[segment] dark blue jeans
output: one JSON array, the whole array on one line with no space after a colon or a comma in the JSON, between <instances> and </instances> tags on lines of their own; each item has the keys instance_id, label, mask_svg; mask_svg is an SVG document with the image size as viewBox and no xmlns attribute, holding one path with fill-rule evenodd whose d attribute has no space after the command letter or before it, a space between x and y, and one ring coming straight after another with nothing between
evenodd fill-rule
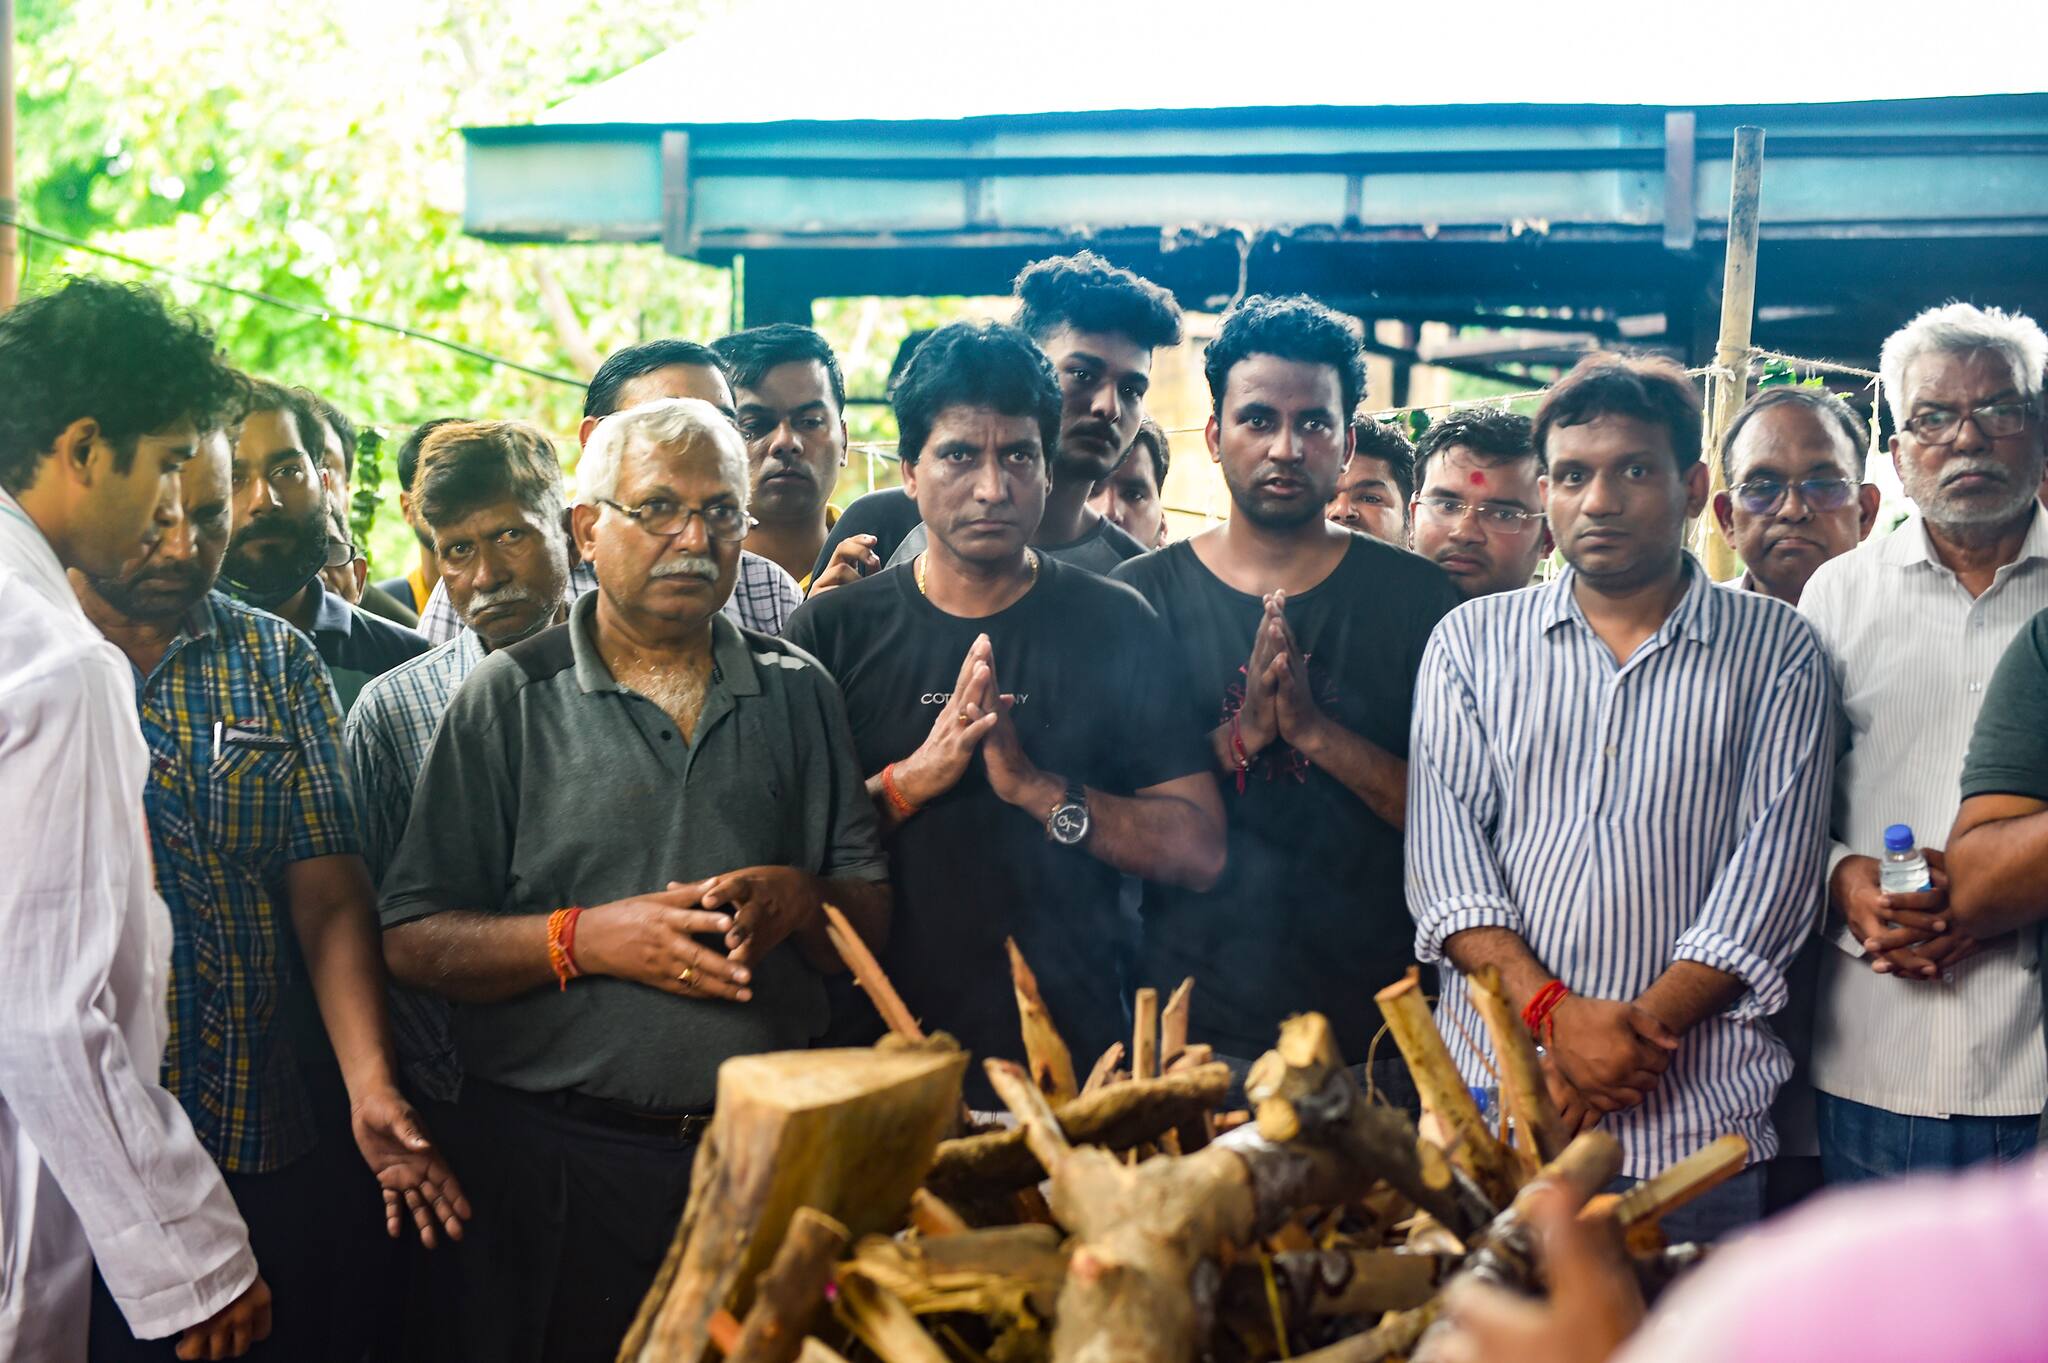
<instances>
[{"instance_id":1,"label":"dark blue jeans","mask_svg":"<svg viewBox=\"0 0 2048 1363\"><path fill-rule=\"evenodd\" d=\"M2024 1158L2036 1147L2039 1115L2003 1117L1955 1116L1946 1118L1905 1116L1821 1092L1816 1095L1823 1176L1829 1185L1898 1176L1924 1170L1954 1170L1989 1161L2004 1166Z\"/></svg>"}]
</instances>

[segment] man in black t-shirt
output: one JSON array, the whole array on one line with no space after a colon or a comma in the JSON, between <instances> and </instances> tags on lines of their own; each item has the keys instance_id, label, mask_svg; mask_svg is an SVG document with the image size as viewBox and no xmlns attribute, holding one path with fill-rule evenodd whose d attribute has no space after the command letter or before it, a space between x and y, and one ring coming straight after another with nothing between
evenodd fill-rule
<instances>
[{"instance_id":1,"label":"man in black t-shirt","mask_svg":"<svg viewBox=\"0 0 2048 1363\"><path fill-rule=\"evenodd\" d=\"M1253 297L1226 317L1204 363L1214 403L1206 437L1233 500L1226 524L1119 567L1112 579L1135 586L1160 614L1187 668L1210 731L1212 765L1224 778L1229 850L1224 878L1210 889L1148 886L1140 983L1169 986L1192 974L1196 981L1191 1035L1243 1063L1267 1050L1287 1014L1314 1009L1329 1016L1347 1058L1362 1063L1379 1023L1371 996L1414 964L1413 925L1405 906L1402 852L1409 722L1414 680L1429 632L1460 599L1445 573L1419 557L1324 520L1323 511L1351 448L1350 414L1363 396L1364 371L1357 333L1348 321L1308 298ZM1375 1077L1407 1094L1397 1055Z\"/></svg>"},{"instance_id":2,"label":"man in black t-shirt","mask_svg":"<svg viewBox=\"0 0 2048 1363\"><path fill-rule=\"evenodd\" d=\"M1197 888L1213 885L1223 865L1222 807L1201 731L1162 623L1136 592L1027 548L1048 492L1045 450L1059 431L1060 396L1049 363L1020 330L963 323L936 331L911 362L894 394L906 483L931 531L929 548L913 561L808 601L790 620L785 637L821 660L842 686L867 784L888 837L896 911L881 961L913 1012L984 1057L1023 1055L1003 939L1013 936L1035 972L1054 1021L1083 1068L1129 1029L1117 947L1128 930L1117 906L1121 874ZM878 1031L871 1006L843 988L835 1002L835 1037L849 1042Z\"/></svg>"},{"instance_id":3,"label":"man in black t-shirt","mask_svg":"<svg viewBox=\"0 0 2048 1363\"><path fill-rule=\"evenodd\" d=\"M1147 548L1087 504L1095 485L1115 469L1134 440L1143 417L1154 349L1179 344L1182 329L1178 305L1164 289L1087 251L1034 262L1017 276L1013 289L1019 304L1015 323L1044 351L1056 373L1061 404L1056 441L1049 445L1051 481L1042 519L1030 543L1048 556L1102 575ZM911 527L890 550L879 547L886 530L865 544L847 539L833 554L835 561L814 579L819 590L839 586L879 564L895 566L923 553L928 539L924 526ZM889 505L876 495L861 500L878 512Z\"/></svg>"}]
</instances>

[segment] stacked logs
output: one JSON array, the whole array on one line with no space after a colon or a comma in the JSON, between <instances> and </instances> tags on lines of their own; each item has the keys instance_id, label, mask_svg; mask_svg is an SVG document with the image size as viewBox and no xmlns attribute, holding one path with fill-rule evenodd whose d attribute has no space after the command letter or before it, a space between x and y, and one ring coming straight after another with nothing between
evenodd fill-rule
<instances>
[{"instance_id":1,"label":"stacked logs","mask_svg":"<svg viewBox=\"0 0 2048 1363\"><path fill-rule=\"evenodd\" d=\"M1132 1044L1111 1048L1082 1081L1022 955L1010 948L1026 1063L989 1058L983 1068L1015 1124L977 1131L959 1101L968 1057L943 1035L927 1037L843 921L833 936L893 1033L876 1049L800 1052L733 1059L720 1072L717 1116L699 1153L691 1197L669 1255L618 1355L621 1363L817 1363L872 1357L886 1363L1180 1363L1291 1358L1300 1363L1366 1363L1427 1355L1444 1287L1463 1275L1534 1293L1541 1285L1519 1199L1537 1178L1562 1181L1590 1198L1586 1215L1615 1217L1651 1295L1698 1251L1664 1247L1657 1219L1741 1169L1747 1147L1731 1136L1618 1198L1594 1196L1618 1174L1622 1154L1611 1136L1591 1130L1568 1140L1547 1097L1533 1043L1492 977L1470 982L1499 1064L1502 1122L1491 1127L1456 1072L1413 977L1382 992L1377 1001L1424 1100L1424 1125L1362 1093L1320 1014L1292 1017L1245 1082L1250 1114L1221 1112L1232 1088L1229 1070L1187 1039L1192 980L1161 1005L1154 990L1138 992Z\"/></svg>"}]
</instances>

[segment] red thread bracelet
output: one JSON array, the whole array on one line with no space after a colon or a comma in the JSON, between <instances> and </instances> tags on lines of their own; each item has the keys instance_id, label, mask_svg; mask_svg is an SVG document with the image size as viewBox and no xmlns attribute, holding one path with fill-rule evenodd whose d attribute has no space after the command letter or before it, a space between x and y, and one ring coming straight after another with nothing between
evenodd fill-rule
<instances>
[{"instance_id":1,"label":"red thread bracelet","mask_svg":"<svg viewBox=\"0 0 2048 1363\"><path fill-rule=\"evenodd\" d=\"M1553 980L1537 992L1522 1011L1522 1019L1533 1037L1540 1041L1544 1039L1544 1033L1556 1008L1571 991L1561 980Z\"/></svg>"},{"instance_id":2,"label":"red thread bracelet","mask_svg":"<svg viewBox=\"0 0 2048 1363\"><path fill-rule=\"evenodd\" d=\"M571 907L554 910L549 916L547 927L547 948L550 965L558 980L558 987L565 991L569 980L581 974L571 955L574 924L583 909Z\"/></svg>"},{"instance_id":3,"label":"red thread bracelet","mask_svg":"<svg viewBox=\"0 0 2048 1363\"><path fill-rule=\"evenodd\" d=\"M896 783L894 776L895 762L885 766L881 774L882 789L891 807L901 820L907 820L918 812L919 807L910 803L902 794Z\"/></svg>"},{"instance_id":4,"label":"red thread bracelet","mask_svg":"<svg viewBox=\"0 0 2048 1363\"><path fill-rule=\"evenodd\" d=\"M1241 711L1232 714L1230 725L1230 739L1236 774L1236 793L1243 795L1246 785L1246 775L1249 765L1249 758L1242 740L1240 724Z\"/></svg>"}]
</instances>

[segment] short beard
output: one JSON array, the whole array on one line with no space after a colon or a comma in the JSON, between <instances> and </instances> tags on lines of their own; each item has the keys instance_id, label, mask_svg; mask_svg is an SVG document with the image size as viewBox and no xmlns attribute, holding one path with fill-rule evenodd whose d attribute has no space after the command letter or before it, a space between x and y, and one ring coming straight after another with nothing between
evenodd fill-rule
<instances>
[{"instance_id":1,"label":"short beard","mask_svg":"<svg viewBox=\"0 0 2048 1363\"><path fill-rule=\"evenodd\" d=\"M247 553L247 533L238 533L230 544L221 575L222 582L235 597L263 609L274 609L309 583L327 562L327 531L322 516L307 522L284 522L298 537L281 543L276 552L257 560Z\"/></svg>"},{"instance_id":2,"label":"short beard","mask_svg":"<svg viewBox=\"0 0 2048 1363\"><path fill-rule=\"evenodd\" d=\"M1901 477L1902 489L1928 522L1944 529L1961 531L1959 538L1969 538L1973 532L1980 534L2002 530L2022 517L2035 501L2042 478L2043 460L2029 461L2033 479L2027 481L2024 470L2015 480L2006 497L1996 503L1955 504L1941 486L1938 473L1924 472L1909 464L1913 472Z\"/></svg>"}]
</instances>

